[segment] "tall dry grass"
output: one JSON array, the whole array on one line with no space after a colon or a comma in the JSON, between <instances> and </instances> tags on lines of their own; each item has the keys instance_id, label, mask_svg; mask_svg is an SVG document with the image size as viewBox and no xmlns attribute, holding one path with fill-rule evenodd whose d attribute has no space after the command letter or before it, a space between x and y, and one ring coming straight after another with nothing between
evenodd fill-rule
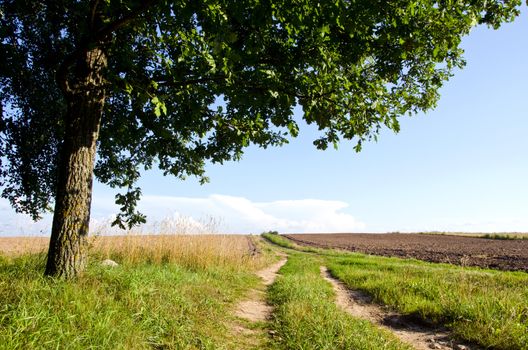
<instances>
[{"instance_id":1,"label":"tall dry grass","mask_svg":"<svg viewBox=\"0 0 528 350\"><path fill-rule=\"evenodd\" d=\"M90 238L90 255L102 259L111 259L121 263L131 264L146 263L162 264L167 263L174 263L190 268L200 269L217 266L238 268L240 266L252 266L257 267L261 265L260 255L255 253L256 237L237 235L204 234L198 235L169 234L159 235L138 235L130 234L123 236L94 236Z\"/></svg>"},{"instance_id":2,"label":"tall dry grass","mask_svg":"<svg viewBox=\"0 0 528 350\"><path fill-rule=\"evenodd\" d=\"M0 255L9 256L7 257L17 256L30 253L28 254L44 253L47 251L49 244L49 237L0 237Z\"/></svg>"},{"instance_id":3,"label":"tall dry grass","mask_svg":"<svg viewBox=\"0 0 528 350\"><path fill-rule=\"evenodd\" d=\"M95 222L88 238L90 260L96 262L106 259L110 259L122 264L129 264L150 263L159 264L172 263L179 264L188 268L201 269L215 266L250 269L259 267L266 263L261 254L256 254L259 238L250 236L217 234L222 222L214 217L205 217L198 220L188 217L178 215L158 221L152 221L128 231L119 230L111 226L110 221ZM9 256L16 256L31 253L46 253L49 243L49 237L20 237L4 238L0 237L0 255Z\"/></svg>"},{"instance_id":4,"label":"tall dry grass","mask_svg":"<svg viewBox=\"0 0 528 350\"><path fill-rule=\"evenodd\" d=\"M201 269L215 266L247 269L262 266L263 260L259 254L255 254L257 242L257 237L237 235L216 234L222 225L221 220L210 216L206 216L197 220L190 217L177 215L158 221L152 221L121 234L115 235L115 228L112 228L108 222L103 222L92 230L92 234L89 240L91 256L95 258L110 259L126 264L153 263L158 264L173 263L195 269Z\"/></svg>"},{"instance_id":5,"label":"tall dry grass","mask_svg":"<svg viewBox=\"0 0 528 350\"><path fill-rule=\"evenodd\" d=\"M262 254L258 254L259 237L242 235L204 234L130 234L109 236L101 235L92 235L88 237L89 251L89 259L94 262L99 262L105 259L110 259L122 264L131 264L148 263L159 264L172 263L181 265L187 268L200 269L216 266L225 267L251 269L263 266L266 262ZM0 255L10 258L28 254L40 254L44 260L49 244L49 237L0 237Z\"/></svg>"}]
</instances>

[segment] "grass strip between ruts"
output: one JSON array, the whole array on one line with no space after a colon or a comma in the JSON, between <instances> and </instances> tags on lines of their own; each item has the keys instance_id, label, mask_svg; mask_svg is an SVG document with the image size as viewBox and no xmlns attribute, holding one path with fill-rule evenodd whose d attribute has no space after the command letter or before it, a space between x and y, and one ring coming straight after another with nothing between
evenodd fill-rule
<instances>
[{"instance_id":1,"label":"grass strip between ruts","mask_svg":"<svg viewBox=\"0 0 528 350\"><path fill-rule=\"evenodd\" d=\"M280 271L280 275L269 290L269 301L275 308L273 321L271 325L275 335L271 346L277 349L366 349L410 349L390 333L376 327L367 321L354 318L338 308L335 302L335 296L331 285L322 278L319 268L321 260L316 257L297 253L290 253L288 262Z\"/></svg>"}]
</instances>

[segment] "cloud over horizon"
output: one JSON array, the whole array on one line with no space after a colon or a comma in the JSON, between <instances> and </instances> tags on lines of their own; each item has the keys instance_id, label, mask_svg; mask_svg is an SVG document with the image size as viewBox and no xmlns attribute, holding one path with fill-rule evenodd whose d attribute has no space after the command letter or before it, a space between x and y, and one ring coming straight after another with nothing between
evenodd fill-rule
<instances>
[{"instance_id":1,"label":"cloud over horizon","mask_svg":"<svg viewBox=\"0 0 528 350\"><path fill-rule=\"evenodd\" d=\"M380 220L379 224L370 222L368 225L348 212L349 204L343 201L334 200L304 199L281 200L265 202L253 201L244 197L216 194L205 197L179 197L146 195L140 201L138 209L147 215L147 224L132 231L143 233L199 233L208 232L215 233L258 234L265 231L274 230L285 233L376 232L389 232L393 231L408 232L430 231L463 232L527 232L528 218L487 218L483 220L475 218L462 221L458 218L435 218L426 222L418 221L399 227L387 223ZM41 221L33 222L29 216L15 213L7 200L0 198L0 236L49 235L51 230L52 214L46 214ZM92 208L91 233L117 234L125 232L109 226L118 211L112 197L94 196Z\"/></svg>"},{"instance_id":2,"label":"cloud over horizon","mask_svg":"<svg viewBox=\"0 0 528 350\"><path fill-rule=\"evenodd\" d=\"M170 197L162 196L144 196L139 208L151 217L163 218L177 213L184 216L203 220L209 218L215 219L222 223L219 231L229 233L258 233L269 230L276 230L282 232L351 232L364 229L366 225L350 214L342 211L350 205L341 201L306 199L264 202L255 202L243 197L216 194L203 198ZM159 213L162 215L154 215L149 213Z\"/></svg>"},{"instance_id":3,"label":"cloud over horizon","mask_svg":"<svg viewBox=\"0 0 528 350\"><path fill-rule=\"evenodd\" d=\"M349 204L342 201L307 199L284 200L265 202L255 202L243 197L215 194L206 197L198 198L144 195L137 208L147 216L147 224L137 230L144 233L156 231L191 233L196 233L212 230L219 233L260 233L264 231L273 230L286 233L325 232L353 232L365 229L366 225L345 211ZM33 223L29 217L14 213L5 200L0 200L0 209L3 217L0 235L49 234L51 226L51 215L47 213L41 221ZM93 201L91 230L100 232L108 230L109 225L118 210L113 202L113 198L94 196ZM114 234L119 230L111 229Z\"/></svg>"}]
</instances>

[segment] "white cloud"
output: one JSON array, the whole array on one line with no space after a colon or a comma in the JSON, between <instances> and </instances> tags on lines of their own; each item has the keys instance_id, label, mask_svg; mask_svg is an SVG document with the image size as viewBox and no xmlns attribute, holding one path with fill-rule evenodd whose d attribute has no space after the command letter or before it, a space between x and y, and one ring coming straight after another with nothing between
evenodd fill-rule
<instances>
[{"instance_id":1,"label":"white cloud","mask_svg":"<svg viewBox=\"0 0 528 350\"><path fill-rule=\"evenodd\" d=\"M284 200L265 202L255 202L243 197L214 194L207 197L197 198L161 196L143 196L138 209L148 216L148 224L134 230L145 233L166 232L195 233L206 232L237 233L258 233L270 230L276 230L283 233L326 232L377 232L398 231L405 232L428 231L500 232L528 232L528 218L473 218L464 222L458 218L423 218L410 226L402 225L398 227L381 219L377 223L366 225L347 211L349 204L342 201L311 199ZM15 235L49 235L52 221L51 214L45 215L43 220L34 223L29 216L15 213L6 199L0 199L0 236ZM91 227L93 232L123 233L117 230L109 228L118 211L112 197L95 196L93 202Z\"/></svg>"},{"instance_id":2,"label":"white cloud","mask_svg":"<svg viewBox=\"0 0 528 350\"><path fill-rule=\"evenodd\" d=\"M174 232L196 233L209 230L228 233L258 233L269 230L276 230L280 232L352 232L365 229L365 225L350 214L345 211L348 206L346 202L311 199L289 200L266 202L254 202L246 198L217 194L202 198L175 197L163 196L144 196L139 204L139 210L148 216L148 224L136 230L143 232L157 232L170 230ZM48 214L45 220L38 223L32 223L30 219L13 213L8 204L0 201L0 211L4 225L0 230L0 234L34 234L43 231L49 232L51 225L51 218ZM100 231L107 230L118 209L113 203L113 198L94 197L93 203L91 227L93 231Z\"/></svg>"},{"instance_id":3,"label":"white cloud","mask_svg":"<svg viewBox=\"0 0 528 350\"><path fill-rule=\"evenodd\" d=\"M30 216L16 213L12 208L8 200L0 197L0 236L14 236L37 235L48 235L51 230L52 218L49 214L44 215L42 220L35 222L32 220Z\"/></svg>"},{"instance_id":4,"label":"white cloud","mask_svg":"<svg viewBox=\"0 0 528 350\"><path fill-rule=\"evenodd\" d=\"M350 214L342 211L348 207L346 202L308 199L265 202L254 202L246 198L216 194L205 198L164 197L160 196L145 196L140 207L145 213L162 212L169 210L173 210L183 215L195 218L210 217L220 219L224 226L221 231L239 233L258 233L268 230L276 230L282 232L351 232L365 229L365 225Z\"/></svg>"},{"instance_id":5,"label":"white cloud","mask_svg":"<svg viewBox=\"0 0 528 350\"><path fill-rule=\"evenodd\" d=\"M256 207L261 209L273 216L283 220L278 230L286 232L352 232L365 229L366 225L351 215L342 211L349 206L346 202L310 199L305 199L301 200L288 200L263 203L255 203Z\"/></svg>"}]
</instances>

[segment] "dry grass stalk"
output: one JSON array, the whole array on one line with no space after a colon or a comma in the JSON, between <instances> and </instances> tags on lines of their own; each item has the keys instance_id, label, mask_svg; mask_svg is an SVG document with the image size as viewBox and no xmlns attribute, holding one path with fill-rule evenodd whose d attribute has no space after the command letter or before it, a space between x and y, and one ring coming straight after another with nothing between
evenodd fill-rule
<instances>
[{"instance_id":1,"label":"dry grass stalk","mask_svg":"<svg viewBox=\"0 0 528 350\"><path fill-rule=\"evenodd\" d=\"M0 237L0 254L6 256L17 256L22 254L33 253L44 253L47 251L49 244L49 237Z\"/></svg>"},{"instance_id":2,"label":"dry grass stalk","mask_svg":"<svg viewBox=\"0 0 528 350\"><path fill-rule=\"evenodd\" d=\"M205 268L213 266L231 266L235 268L242 265L259 265L259 257L253 255L249 249L247 236L211 234L195 235L170 234L160 235L135 235L131 234L124 236L95 236L91 238L90 246L93 255L98 255L104 259L108 258L119 262L132 264L143 263L175 263L190 268Z\"/></svg>"},{"instance_id":3,"label":"dry grass stalk","mask_svg":"<svg viewBox=\"0 0 528 350\"><path fill-rule=\"evenodd\" d=\"M95 260L111 259L121 263L131 264L144 263L153 263L157 264L172 263L195 269L201 269L216 266L230 267L237 269L243 266L247 269L252 267L257 268L262 266L263 262L255 244L257 238L241 235L204 234L198 235L172 234L157 234L153 235L128 233L127 235L113 236L94 235L89 237L90 257ZM0 237L0 255L12 257L30 253L46 253L49 243L49 237Z\"/></svg>"}]
</instances>

